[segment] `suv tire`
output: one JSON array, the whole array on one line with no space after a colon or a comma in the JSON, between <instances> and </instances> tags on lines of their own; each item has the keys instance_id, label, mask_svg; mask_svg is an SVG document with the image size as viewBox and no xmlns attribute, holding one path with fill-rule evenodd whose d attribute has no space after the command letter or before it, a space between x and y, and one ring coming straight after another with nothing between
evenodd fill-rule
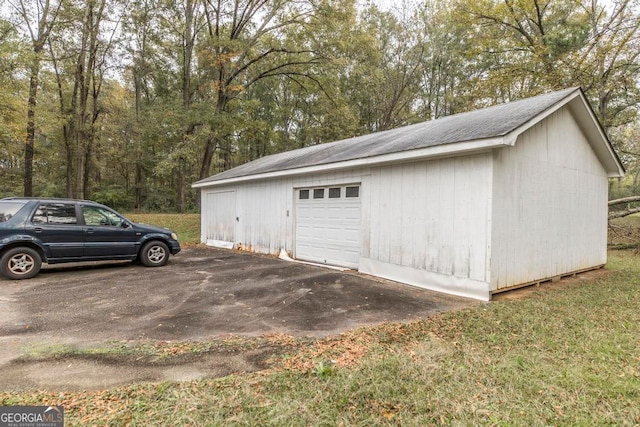
<instances>
[{"instance_id":1,"label":"suv tire","mask_svg":"<svg viewBox=\"0 0 640 427\"><path fill-rule=\"evenodd\" d=\"M0 259L0 273L7 278L15 280L26 279L32 278L39 273L42 263L41 257L36 250L26 247L18 247L7 250Z\"/></svg>"},{"instance_id":2,"label":"suv tire","mask_svg":"<svg viewBox=\"0 0 640 427\"><path fill-rule=\"evenodd\" d=\"M168 247L164 242L160 241L150 241L143 245L139 257L142 264L148 267L157 267L164 266L168 261L169 255L169 251Z\"/></svg>"}]
</instances>

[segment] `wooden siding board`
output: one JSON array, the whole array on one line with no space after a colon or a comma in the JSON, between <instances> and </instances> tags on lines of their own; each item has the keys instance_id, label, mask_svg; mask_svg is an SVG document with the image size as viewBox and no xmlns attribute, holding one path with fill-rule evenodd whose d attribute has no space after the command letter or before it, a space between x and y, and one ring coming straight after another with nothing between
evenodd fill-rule
<instances>
[{"instance_id":1,"label":"wooden siding board","mask_svg":"<svg viewBox=\"0 0 640 427\"><path fill-rule=\"evenodd\" d=\"M469 278L481 282L486 282L488 275L488 265L486 261L490 250L490 230L492 175L492 155L488 153L483 156L473 159L472 166L474 170L482 170L483 172L470 181L472 185L469 204L466 207L469 216L467 224L467 231L474 236L469 259Z\"/></svg>"},{"instance_id":2,"label":"wooden siding board","mask_svg":"<svg viewBox=\"0 0 640 427\"><path fill-rule=\"evenodd\" d=\"M454 244L454 251L452 269L452 274L457 277L469 277L470 273L470 261L473 238L469 241L468 237L471 231L468 226L470 221L469 205L473 197L472 188L472 183L465 179L461 179L461 175L466 174L468 168L472 168L472 165L468 158L456 158L454 164L453 207L454 216L452 223L452 236Z\"/></svg>"},{"instance_id":3,"label":"wooden siding board","mask_svg":"<svg viewBox=\"0 0 640 427\"><path fill-rule=\"evenodd\" d=\"M606 173L568 109L564 107L520 136L514 147L501 149L495 158L491 273L492 289L498 289L603 264L606 259L606 238L601 229L606 230L606 202L607 180Z\"/></svg>"},{"instance_id":4,"label":"wooden siding board","mask_svg":"<svg viewBox=\"0 0 640 427\"><path fill-rule=\"evenodd\" d=\"M387 209L388 215L385 222L385 230L388 235L389 247L389 262L398 265L402 265L402 261L403 253L406 249L409 242L403 241L403 233L402 235L403 222L407 221L406 216L410 213L404 208L407 201L402 199L403 188L407 183L403 180L407 178L403 174L405 165L395 165L390 168L390 180L391 186L387 196L390 201Z\"/></svg>"},{"instance_id":5,"label":"wooden siding board","mask_svg":"<svg viewBox=\"0 0 640 427\"><path fill-rule=\"evenodd\" d=\"M488 224L492 159L490 153L478 155L427 161L403 165L396 165L372 169L372 176L370 190L373 194L371 205L371 237L371 249L369 258L375 261L448 275L482 281L487 277L486 266L488 243ZM381 208L375 209L377 203Z\"/></svg>"},{"instance_id":6,"label":"wooden siding board","mask_svg":"<svg viewBox=\"0 0 640 427\"><path fill-rule=\"evenodd\" d=\"M430 185L428 178L427 166L424 164L416 164L414 171L414 196L416 213L413 234L414 242L414 257L412 265L416 268L423 270L427 269L427 265L429 241L429 228L433 228L433 222L428 214L429 205L430 201L428 195L433 194L428 189Z\"/></svg>"},{"instance_id":7,"label":"wooden siding board","mask_svg":"<svg viewBox=\"0 0 640 427\"><path fill-rule=\"evenodd\" d=\"M414 163L405 165L402 169L402 180L401 191L399 191L403 209L403 215L401 215L401 254L400 265L414 265L414 260L416 241L415 231L417 227L416 205L415 201L416 197L416 168Z\"/></svg>"},{"instance_id":8,"label":"wooden siding board","mask_svg":"<svg viewBox=\"0 0 640 427\"><path fill-rule=\"evenodd\" d=\"M428 162L426 166L425 198L426 202L425 217L427 237L425 241L426 261L426 270L430 271L437 272L438 265L439 245L440 237L438 233L441 220L439 216L440 206L440 189L441 183L440 176L441 162Z\"/></svg>"},{"instance_id":9,"label":"wooden siding board","mask_svg":"<svg viewBox=\"0 0 640 427\"><path fill-rule=\"evenodd\" d=\"M371 193L370 189L371 183L370 171L364 171L361 180L360 194L361 202L361 256L367 258L370 256L371 222Z\"/></svg>"},{"instance_id":10,"label":"wooden siding board","mask_svg":"<svg viewBox=\"0 0 640 427\"><path fill-rule=\"evenodd\" d=\"M436 272L447 275L452 275L454 272L453 260L454 253L452 245L462 242L454 242L453 229L453 221L457 214L454 203L455 176L453 159L444 159L440 171L440 176L439 199L440 208L438 214L437 238L439 249Z\"/></svg>"},{"instance_id":11,"label":"wooden siding board","mask_svg":"<svg viewBox=\"0 0 640 427\"><path fill-rule=\"evenodd\" d=\"M370 257L374 259L380 259L380 215L381 203L380 198L381 178L380 170L376 168L377 169L372 169L370 180L369 194L370 194L369 202L370 218L370 228L369 232L370 240Z\"/></svg>"},{"instance_id":12,"label":"wooden siding board","mask_svg":"<svg viewBox=\"0 0 640 427\"><path fill-rule=\"evenodd\" d=\"M377 203L378 201L378 213L379 217L377 234L379 234L378 243L378 259L383 262L390 263L390 241L388 229L389 223L393 220L392 215L392 202L389 197L392 191L391 178L389 175L388 168L384 168L381 172L379 187L377 190L378 194Z\"/></svg>"}]
</instances>

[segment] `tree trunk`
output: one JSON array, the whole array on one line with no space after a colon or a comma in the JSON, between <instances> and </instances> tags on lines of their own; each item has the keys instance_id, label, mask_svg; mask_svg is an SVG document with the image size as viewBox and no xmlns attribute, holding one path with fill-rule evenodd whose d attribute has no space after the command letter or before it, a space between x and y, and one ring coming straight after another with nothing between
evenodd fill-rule
<instances>
[{"instance_id":1,"label":"tree trunk","mask_svg":"<svg viewBox=\"0 0 640 427\"><path fill-rule=\"evenodd\" d=\"M620 218L637 213L640 213L640 208L633 208L626 210L622 211L618 211L610 212L608 216L609 220L613 219Z\"/></svg>"},{"instance_id":2,"label":"tree trunk","mask_svg":"<svg viewBox=\"0 0 640 427\"><path fill-rule=\"evenodd\" d=\"M619 204L627 203L636 202L640 201L640 196L632 196L628 197L617 199L612 200L608 202L608 206L613 206Z\"/></svg>"},{"instance_id":3,"label":"tree trunk","mask_svg":"<svg viewBox=\"0 0 640 427\"><path fill-rule=\"evenodd\" d=\"M623 217L634 214L640 212L640 207L630 207L626 210L614 211L610 211L608 215L609 220ZM617 205L636 202L640 202L640 196L632 196L624 198L616 199L607 202L609 207Z\"/></svg>"},{"instance_id":4,"label":"tree trunk","mask_svg":"<svg viewBox=\"0 0 640 427\"><path fill-rule=\"evenodd\" d=\"M178 165L176 169L176 202L175 200L177 213L183 213L185 209L185 159L181 156L178 161Z\"/></svg>"},{"instance_id":5,"label":"tree trunk","mask_svg":"<svg viewBox=\"0 0 640 427\"><path fill-rule=\"evenodd\" d=\"M100 85L96 81L96 75L98 48L99 42L98 35L103 16L105 1L94 1L87 2L83 25L81 45L76 67L74 95L78 96L77 109L75 116L76 125L75 144L76 148L75 181L75 193L77 198L87 198L90 182L90 166L95 136L95 126L98 115L97 102L100 91Z\"/></svg>"},{"instance_id":6,"label":"tree trunk","mask_svg":"<svg viewBox=\"0 0 640 427\"><path fill-rule=\"evenodd\" d=\"M213 155L218 144L218 140L217 136L212 132L208 137L205 145L205 149L199 177L200 179L204 179L210 176L210 170L213 158Z\"/></svg>"},{"instance_id":7,"label":"tree trunk","mask_svg":"<svg viewBox=\"0 0 640 427\"><path fill-rule=\"evenodd\" d=\"M36 114L37 100L37 91L39 83L39 75L41 64L41 56L44 50L44 47L57 16L61 3L52 7L49 0L39 3L38 11L39 17L37 25L37 34L31 33L31 40L34 57L31 65L28 104L27 107L27 133L25 141L24 164L24 175L23 188L24 196L29 197L33 195L33 163L35 151ZM19 15L25 18L26 25L31 29L32 25L28 20L29 12L28 2L21 1L15 4L9 3Z\"/></svg>"},{"instance_id":8,"label":"tree trunk","mask_svg":"<svg viewBox=\"0 0 640 427\"><path fill-rule=\"evenodd\" d=\"M28 102L27 121L27 133L25 142L24 161L24 196L29 197L33 196L33 166L35 139L35 124L37 100L37 95L38 81L40 66L40 61L39 56L41 49L35 48L34 53L35 57L32 64L31 71Z\"/></svg>"},{"instance_id":9,"label":"tree trunk","mask_svg":"<svg viewBox=\"0 0 640 427\"><path fill-rule=\"evenodd\" d=\"M135 151L135 170L134 193L134 207L136 210L140 210L142 206L143 194L143 183L142 146L142 141L139 130L141 122L140 116L141 106L141 78L139 74L139 69L136 69L134 78L135 84L135 121L137 125L133 135L136 146Z\"/></svg>"}]
</instances>

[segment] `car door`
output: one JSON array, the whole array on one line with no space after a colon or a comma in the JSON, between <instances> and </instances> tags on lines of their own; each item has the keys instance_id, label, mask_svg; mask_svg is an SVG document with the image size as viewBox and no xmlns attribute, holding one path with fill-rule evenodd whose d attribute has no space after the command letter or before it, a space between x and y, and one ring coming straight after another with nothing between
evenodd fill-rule
<instances>
[{"instance_id":1,"label":"car door","mask_svg":"<svg viewBox=\"0 0 640 427\"><path fill-rule=\"evenodd\" d=\"M82 227L78 222L76 212L76 206L74 203L56 202L42 202L35 210L30 222L25 226L25 231L40 241L47 253L48 258L50 262L56 260L81 258L83 254L83 236L84 232Z\"/></svg>"},{"instance_id":2,"label":"car door","mask_svg":"<svg viewBox=\"0 0 640 427\"><path fill-rule=\"evenodd\" d=\"M123 218L114 212L98 206L86 205L81 204L80 208L84 224L84 256L93 259L129 259L136 254L136 246L137 236L133 227Z\"/></svg>"}]
</instances>

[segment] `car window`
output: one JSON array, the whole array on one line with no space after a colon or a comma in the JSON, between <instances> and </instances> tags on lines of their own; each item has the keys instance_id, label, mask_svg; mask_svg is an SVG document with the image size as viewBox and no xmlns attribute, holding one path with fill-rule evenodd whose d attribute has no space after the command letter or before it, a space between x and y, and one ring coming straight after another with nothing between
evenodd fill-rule
<instances>
[{"instance_id":1,"label":"car window","mask_svg":"<svg viewBox=\"0 0 640 427\"><path fill-rule=\"evenodd\" d=\"M93 206L82 206L82 210L84 221L86 225L95 226L121 226L123 219L111 211L101 208Z\"/></svg>"},{"instance_id":2,"label":"car window","mask_svg":"<svg viewBox=\"0 0 640 427\"><path fill-rule=\"evenodd\" d=\"M24 202L20 202L0 201L0 222L3 222L7 221L17 213L26 203Z\"/></svg>"},{"instance_id":3,"label":"car window","mask_svg":"<svg viewBox=\"0 0 640 427\"><path fill-rule=\"evenodd\" d=\"M32 219L32 222L38 224L65 224L63 225L77 224L77 220L75 212L75 204L57 203L46 203L40 205L35 212Z\"/></svg>"}]
</instances>

